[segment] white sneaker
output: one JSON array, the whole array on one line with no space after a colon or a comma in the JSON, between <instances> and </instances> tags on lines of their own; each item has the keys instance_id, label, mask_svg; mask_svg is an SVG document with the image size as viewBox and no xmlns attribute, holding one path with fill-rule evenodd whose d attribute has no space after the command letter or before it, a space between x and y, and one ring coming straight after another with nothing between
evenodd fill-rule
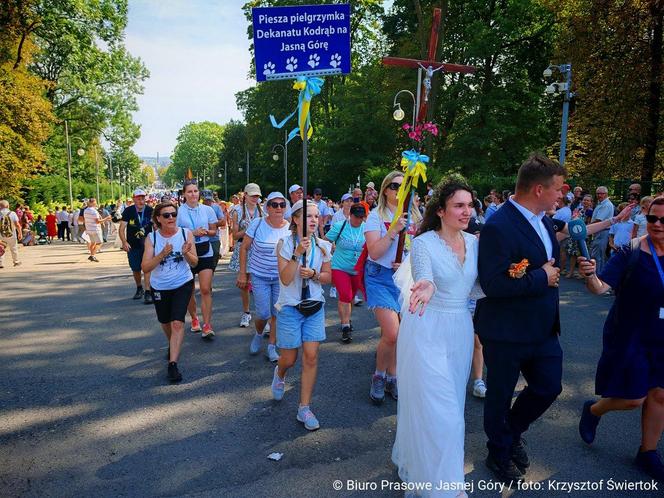
<instances>
[{"instance_id":1,"label":"white sneaker","mask_svg":"<svg viewBox=\"0 0 664 498\"><path fill-rule=\"evenodd\" d=\"M268 320L265 326L263 331L263 335L266 337L269 336L270 330L271 330L270 323Z\"/></svg>"},{"instance_id":2,"label":"white sneaker","mask_svg":"<svg viewBox=\"0 0 664 498\"><path fill-rule=\"evenodd\" d=\"M358 306L363 304L363 300L358 296L357 295L354 297L353 304L357 306Z\"/></svg>"},{"instance_id":3,"label":"white sneaker","mask_svg":"<svg viewBox=\"0 0 664 498\"><path fill-rule=\"evenodd\" d=\"M252 318L252 317L250 313L243 313L240 321L240 325L239 326L244 328L248 327Z\"/></svg>"},{"instance_id":4,"label":"white sneaker","mask_svg":"<svg viewBox=\"0 0 664 498\"><path fill-rule=\"evenodd\" d=\"M480 398L485 398L487 390L485 382L481 379L476 379L473 383L473 396Z\"/></svg>"},{"instance_id":5,"label":"white sneaker","mask_svg":"<svg viewBox=\"0 0 664 498\"><path fill-rule=\"evenodd\" d=\"M252 339L249 350L250 354L254 355L258 353L260 350L262 343L262 335L260 335L256 333Z\"/></svg>"},{"instance_id":6,"label":"white sneaker","mask_svg":"<svg viewBox=\"0 0 664 498\"><path fill-rule=\"evenodd\" d=\"M331 287L329 293L329 297L332 298L337 298L337 291L335 287Z\"/></svg>"},{"instance_id":7,"label":"white sneaker","mask_svg":"<svg viewBox=\"0 0 664 498\"><path fill-rule=\"evenodd\" d=\"M278 361L280 357L278 353L277 354L276 346L271 344L269 344L267 348L266 356L273 363Z\"/></svg>"}]
</instances>

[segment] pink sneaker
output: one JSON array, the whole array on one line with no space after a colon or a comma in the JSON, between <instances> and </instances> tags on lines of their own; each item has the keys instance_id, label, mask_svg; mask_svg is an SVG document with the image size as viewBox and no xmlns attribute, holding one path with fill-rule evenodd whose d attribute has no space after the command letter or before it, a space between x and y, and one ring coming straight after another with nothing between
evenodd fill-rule
<instances>
[{"instance_id":1,"label":"pink sneaker","mask_svg":"<svg viewBox=\"0 0 664 498\"><path fill-rule=\"evenodd\" d=\"M202 338L205 339L211 339L215 336L215 332L214 332L209 324L204 324L202 330Z\"/></svg>"},{"instance_id":2,"label":"pink sneaker","mask_svg":"<svg viewBox=\"0 0 664 498\"><path fill-rule=\"evenodd\" d=\"M191 332L200 332L202 329L199 321L198 318L193 318L191 324Z\"/></svg>"}]
</instances>

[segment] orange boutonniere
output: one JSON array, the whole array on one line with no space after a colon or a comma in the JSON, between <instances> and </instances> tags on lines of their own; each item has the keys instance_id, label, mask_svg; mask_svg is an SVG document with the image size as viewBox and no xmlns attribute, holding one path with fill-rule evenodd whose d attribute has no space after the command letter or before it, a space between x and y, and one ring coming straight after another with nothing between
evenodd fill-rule
<instances>
[{"instance_id":1,"label":"orange boutonniere","mask_svg":"<svg viewBox=\"0 0 664 498\"><path fill-rule=\"evenodd\" d=\"M509 268L508 273L511 278L522 278L526 273L527 268L530 264L528 260L524 258L518 263L512 263Z\"/></svg>"}]
</instances>

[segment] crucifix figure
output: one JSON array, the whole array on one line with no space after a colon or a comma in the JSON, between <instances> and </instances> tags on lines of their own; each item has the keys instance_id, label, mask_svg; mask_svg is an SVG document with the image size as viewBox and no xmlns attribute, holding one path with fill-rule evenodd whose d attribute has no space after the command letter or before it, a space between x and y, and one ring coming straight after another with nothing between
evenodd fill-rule
<instances>
[{"instance_id":1,"label":"crucifix figure","mask_svg":"<svg viewBox=\"0 0 664 498\"><path fill-rule=\"evenodd\" d=\"M432 85L431 81L434 73L441 70L445 72L453 73L472 74L477 69L473 66L445 63L436 61L436 56L441 19L441 8L435 8L433 12L433 18L428 50L427 60L392 57L384 57L382 61L384 65L418 69L417 114L412 118L415 123L426 123L427 108ZM406 233L402 231L399 236L395 263L400 263L402 259ZM404 204L404 209L409 213L410 200L414 189L407 193ZM424 70L424 80L421 79ZM400 212L394 216L401 216ZM425 95L422 100L422 93Z\"/></svg>"},{"instance_id":2,"label":"crucifix figure","mask_svg":"<svg viewBox=\"0 0 664 498\"><path fill-rule=\"evenodd\" d=\"M473 66L454 64L435 61L436 56L441 19L441 9L435 8L433 14L433 20L432 24L428 50L428 55L426 60L392 57L383 57L382 61L384 65L411 68L417 68L419 73L418 86L420 85L422 70L426 73L422 85L423 89L418 88L418 100L417 104L418 110L415 122L422 122L426 120L426 114L429 95L431 88L431 80L434 73L440 70L451 73L473 74L477 69ZM421 89L424 93L424 99L420 99Z\"/></svg>"}]
</instances>

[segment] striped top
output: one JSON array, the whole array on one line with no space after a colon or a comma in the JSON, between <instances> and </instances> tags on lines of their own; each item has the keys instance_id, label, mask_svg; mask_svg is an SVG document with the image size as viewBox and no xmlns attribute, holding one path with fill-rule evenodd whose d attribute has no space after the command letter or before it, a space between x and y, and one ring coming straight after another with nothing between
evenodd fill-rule
<instances>
[{"instance_id":1,"label":"striped top","mask_svg":"<svg viewBox=\"0 0 664 498\"><path fill-rule=\"evenodd\" d=\"M255 218L249 225L246 231L246 235L253 239L249 252L247 272L260 278L269 279L279 277L277 259L275 252L276 246L279 240L289 235L290 231L289 223L285 223L282 228L274 228L267 222L266 218Z\"/></svg>"}]
</instances>

